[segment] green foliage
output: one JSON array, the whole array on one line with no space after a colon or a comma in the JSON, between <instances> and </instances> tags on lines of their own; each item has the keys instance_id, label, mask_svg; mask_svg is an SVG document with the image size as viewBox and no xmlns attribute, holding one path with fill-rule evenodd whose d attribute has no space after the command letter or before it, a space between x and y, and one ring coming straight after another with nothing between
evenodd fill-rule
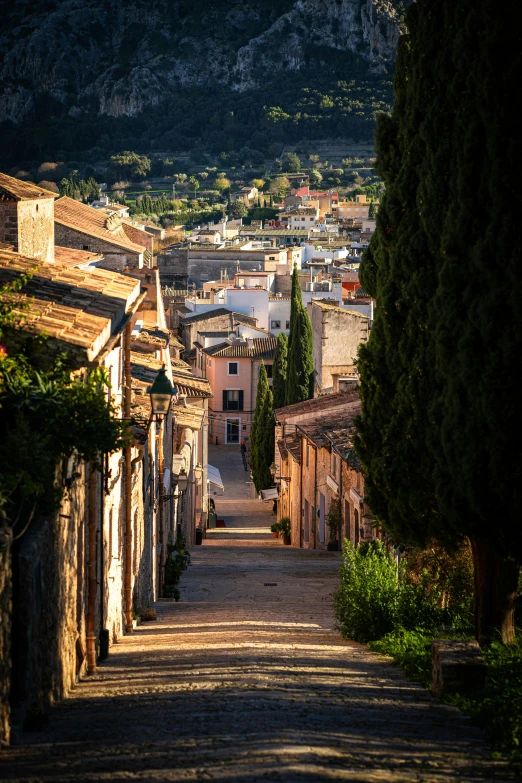
<instances>
[{"instance_id":1,"label":"green foliage","mask_svg":"<svg viewBox=\"0 0 522 783\"><path fill-rule=\"evenodd\" d=\"M454 694L443 697L443 701L456 707L479 722L488 733L494 747L509 754L513 767L520 772L522 768L522 636L518 635L514 644L507 646L497 642L481 650L488 667L484 693L471 696ZM400 628L369 644L370 649L392 657L410 678L419 682L427 689L432 687L432 643L435 638L463 638L463 634L446 634L439 631L407 630Z\"/></svg>"},{"instance_id":2,"label":"green foliage","mask_svg":"<svg viewBox=\"0 0 522 783\"><path fill-rule=\"evenodd\" d=\"M421 629L428 631L441 625L470 630L472 622L469 598L461 600L459 595L451 596L445 595L441 582L433 580L427 572L410 575L407 558L403 558L397 566L393 553L389 553L381 542L377 540L370 544L354 547L346 540L343 552L339 587L335 596L335 610L342 634L357 641L368 641L375 640L400 629L410 630Z\"/></svg>"},{"instance_id":3,"label":"green foliage","mask_svg":"<svg viewBox=\"0 0 522 783\"><path fill-rule=\"evenodd\" d=\"M276 522L272 524L270 528L271 530L271 532L280 532L281 528L281 524L278 522Z\"/></svg>"},{"instance_id":4,"label":"green foliage","mask_svg":"<svg viewBox=\"0 0 522 783\"><path fill-rule=\"evenodd\" d=\"M231 184L228 178L224 176L218 176L215 180L214 185L217 190L221 191L225 191L230 189Z\"/></svg>"},{"instance_id":5,"label":"green foliage","mask_svg":"<svg viewBox=\"0 0 522 783\"><path fill-rule=\"evenodd\" d=\"M282 517L279 522L279 530L282 536L287 536L291 535L291 519L288 517Z\"/></svg>"},{"instance_id":6,"label":"green foliage","mask_svg":"<svg viewBox=\"0 0 522 783\"><path fill-rule=\"evenodd\" d=\"M120 179L129 179L133 181L140 181L146 179L150 172L151 168L151 162L149 158L136 152L128 150L117 154L112 155L110 159L112 176L113 181Z\"/></svg>"},{"instance_id":7,"label":"green foliage","mask_svg":"<svg viewBox=\"0 0 522 783\"><path fill-rule=\"evenodd\" d=\"M283 169L288 172L292 173L295 172L299 172L301 169L301 161L297 154L288 152L283 155L282 161Z\"/></svg>"},{"instance_id":8,"label":"green foliage","mask_svg":"<svg viewBox=\"0 0 522 783\"><path fill-rule=\"evenodd\" d=\"M30 275L21 275L14 282L0 286L0 336L5 345L0 347L0 498L13 527L24 524L38 511L56 511L65 489L56 483L57 471L60 461L75 455L77 459L91 461L98 468L102 454L109 454L125 446L128 442L127 423L121 420L107 392L110 388L106 370L98 368L84 378L73 375L66 354L53 358L45 352L46 338L26 339L23 350L17 347L24 320L31 306L31 301L19 301ZM40 369L46 361L47 369Z\"/></svg>"},{"instance_id":9,"label":"green foliage","mask_svg":"<svg viewBox=\"0 0 522 783\"><path fill-rule=\"evenodd\" d=\"M370 641L368 645L370 649L392 657L395 663L399 665L410 678L421 683L426 688L430 688L432 681L432 644L434 637L434 633L418 630L407 630L400 628L387 634L381 639ZM436 634L439 639L441 634Z\"/></svg>"},{"instance_id":10,"label":"green foliage","mask_svg":"<svg viewBox=\"0 0 522 783\"><path fill-rule=\"evenodd\" d=\"M298 272L296 264L294 266L292 281L290 331L288 350L287 377L285 405L293 404L313 397L314 387L313 338L311 323L307 312L303 304Z\"/></svg>"},{"instance_id":11,"label":"green foliage","mask_svg":"<svg viewBox=\"0 0 522 783\"><path fill-rule=\"evenodd\" d=\"M255 487L258 492L271 486L273 482L269 469L274 457L274 437L275 425L273 417L273 401L272 392L268 384L268 379L264 362L261 362L260 372L258 382L256 396L256 403L250 438L250 464Z\"/></svg>"},{"instance_id":12,"label":"green foliage","mask_svg":"<svg viewBox=\"0 0 522 783\"><path fill-rule=\"evenodd\" d=\"M59 189L60 195L69 197L86 202L99 199L101 193L99 185L93 177L90 177L86 180L82 179L78 179L78 171L72 171L69 177L61 178Z\"/></svg>"},{"instance_id":13,"label":"green foliage","mask_svg":"<svg viewBox=\"0 0 522 783\"><path fill-rule=\"evenodd\" d=\"M229 216L236 219L245 217L248 213L248 208L242 201L238 200L231 204L229 211Z\"/></svg>"},{"instance_id":14,"label":"green foliage","mask_svg":"<svg viewBox=\"0 0 522 783\"><path fill-rule=\"evenodd\" d=\"M273 368L273 381L272 388L274 409L282 408L285 404L287 373L288 341L285 333L280 333L277 338L277 342L274 359Z\"/></svg>"}]
</instances>

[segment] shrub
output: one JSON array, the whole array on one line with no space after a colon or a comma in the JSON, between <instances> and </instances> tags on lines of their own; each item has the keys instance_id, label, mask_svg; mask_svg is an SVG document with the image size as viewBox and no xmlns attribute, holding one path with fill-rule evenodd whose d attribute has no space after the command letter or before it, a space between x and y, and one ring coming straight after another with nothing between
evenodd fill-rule
<instances>
[{"instance_id":1,"label":"shrub","mask_svg":"<svg viewBox=\"0 0 522 783\"><path fill-rule=\"evenodd\" d=\"M335 594L334 603L336 616L343 636L358 641L367 641L381 637L393 630L397 611L397 571L393 557L389 556L380 542L375 542L375 546L364 548L360 547L354 548L349 541L345 541L343 552L339 586Z\"/></svg>"},{"instance_id":2,"label":"shrub","mask_svg":"<svg viewBox=\"0 0 522 783\"><path fill-rule=\"evenodd\" d=\"M343 552L339 586L335 596L335 609L340 628L344 636L364 642L378 639L399 629L428 631L439 626L449 626L454 630L467 631L472 624L470 596L448 596L449 577L441 581L436 573L430 574L426 568L419 572L410 569L407 558L402 558L399 566L396 562L393 553L387 552L385 546L379 540L353 548L346 540Z\"/></svg>"}]
</instances>

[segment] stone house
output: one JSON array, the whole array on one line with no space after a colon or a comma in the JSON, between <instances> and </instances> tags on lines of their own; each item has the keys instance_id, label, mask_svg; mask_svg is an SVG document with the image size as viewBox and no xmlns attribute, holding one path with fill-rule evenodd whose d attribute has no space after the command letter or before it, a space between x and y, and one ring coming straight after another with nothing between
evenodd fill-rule
<instances>
[{"instance_id":1,"label":"stone house","mask_svg":"<svg viewBox=\"0 0 522 783\"><path fill-rule=\"evenodd\" d=\"M127 235L126 230L135 231L132 227L126 225L118 215L106 215L102 210L96 210L89 206L65 196L56 201L54 205L55 239L57 244L67 247L104 254L103 267L121 272L127 269L141 269L145 261L149 263L149 252L144 244L137 244Z\"/></svg>"},{"instance_id":2,"label":"stone house","mask_svg":"<svg viewBox=\"0 0 522 783\"><path fill-rule=\"evenodd\" d=\"M356 363L358 348L361 343L367 342L370 330L370 322L368 318L360 313L329 304L319 299L315 299L308 303L308 308L313 334L313 353L315 373L315 396L329 392L333 389L335 376L356 376Z\"/></svg>"},{"instance_id":3,"label":"stone house","mask_svg":"<svg viewBox=\"0 0 522 783\"><path fill-rule=\"evenodd\" d=\"M355 383L339 384L344 390L276 410L275 482L279 489L278 504L278 520L287 515L292 523L292 546L325 550L334 541L347 538L355 544L362 540L370 540L376 536L370 522L371 514L364 502L364 481L361 467L353 451L354 417L360 413L360 405ZM341 519L338 531L328 530L328 513L340 507Z\"/></svg>"},{"instance_id":4,"label":"stone house","mask_svg":"<svg viewBox=\"0 0 522 783\"><path fill-rule=\"evenodd\" d=\"M0 243L4 243L14 251L42 262L54 262L54 239L53 216L55 193L43 189L31 183L21 181L0 172Z\"/></svg>"},{"instance_id":5,"label":"stone house","mask_svg":"<svg viewBox=\"0 0 522 783\"><path fill-rule=\"evenodd\" d=\"M238 201L244 203L247 207L251 206L252 202L258 198L259 192L257 188L252 186L247 186L241 188L237 191L230 193L230 199L231 203Z\"/></svg>"},{"instance_id":6,"label":"stone house","mask_svg":"<svg viewBox=\"0 0 522 783\"><path fill-rule=\"evenodd\" d=\"M26 534L13 545L11 555L15 566L12 615L12 671L10 677L12 724L17 730L44 715L50 705L73 688L78 677L95 668L101 629L106 628L112 641L122 633L132 609L133 579L127 568L123 532L132 520L129 499L125 491L125 474L137 451L119 452L104 460L102 472L91 473L89 466L73 458L62 468L59 480L69 488L57 513L34 519ZM83 270L47 263L40 265L23 290L31 299L31 306L18 339L23 340L25 334L47 334L46 351L67 352L72 367L84 376L94 367L105 367L112 380L116 404L121 401L125 372L124 352L129 348L130 323L141 301L141 286L138 280L105 270ZM34 260L9 251L0 251L0 282L8 282L35 268ZM119 569L111 582L109 557L117 556ZM93 550L97 539L99 543L96 558ZM96 595L90 594L95 583ZM43 601L47 611L40 611Z\"/></svg>"}]
</instances>

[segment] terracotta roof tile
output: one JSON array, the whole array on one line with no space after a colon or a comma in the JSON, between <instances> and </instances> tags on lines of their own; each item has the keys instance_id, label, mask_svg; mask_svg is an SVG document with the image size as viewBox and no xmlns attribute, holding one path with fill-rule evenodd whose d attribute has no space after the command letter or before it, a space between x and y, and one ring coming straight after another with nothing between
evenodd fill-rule
<instances>
[{"instance_id":1,"label":"terracotta roof tile","mask_svg":"<svg viewBox=\"0 0 522 783\"><path fill-rule=\"evenodd\" d=\"M63 343L85 349L84 361L89 362L96 357L109 338L117 329L123 318L140 294L140 284L138 280L111 271L98 269L86 270L65 267L52 263L39 264L16 253L0 250L0 282L10 282L23 273L33 272L33 276L22 290L20 298L23 302L29 300L29 309L24 312L23 331L39 334L46 333Z\"/></svg>"},{"instance_id":2,"label":"terracotta roof tile","mask_svg":"<svg viewBox=\"0 0 522 783\"><path fill-rule=\"evenodd\" d=\"M135 253L144 253L146 248L132 242L125 233L121 224L121 219L117 216L107 216L104 212L65 196L55 201L54 210L55 222L72 229L97 238Z\"/></svg>"},{"instance_id":3,"label":"terracotta roof tile","mask_svg":"<svg viewBox=\"0 0 522 783\"><path fill-rule=\"evenodd\" d=\"M223 343L203 349L203 353L207 354L214 357L270 359L274 358L278 338L272 337L265 338L253 338L251 346L247 342L233 343Z\"/></svg>"},{"instance_id":4,"label":"terracotta roof tile","mask_svg":"<svg viewBox=\"0 0 522 783\"><path fill-rule=\"evenodd\" d=\"M54 199L58 196L56 193L46 190L30 182L22 181L2 173L0 173L0 199L3 197L12 200L20 201L23 200L32 200L42 198L50 198Z\"/></svg>"},{"instance_id":5,"label":"terracotta roof tile","mask_svg":"<svg viewBox=\"0 0 522 783\"><path fill-rule=\"evenodd\" d=\"M326 411L329 409L347 405L359 400L358 385L354 381L354 390L348 393L343 392L324 395L281 408L275 410L275 417L278 422L283 423L293 416L309 413L311 414L320 415L321 410Z\"/></svg>"}]
</instances>

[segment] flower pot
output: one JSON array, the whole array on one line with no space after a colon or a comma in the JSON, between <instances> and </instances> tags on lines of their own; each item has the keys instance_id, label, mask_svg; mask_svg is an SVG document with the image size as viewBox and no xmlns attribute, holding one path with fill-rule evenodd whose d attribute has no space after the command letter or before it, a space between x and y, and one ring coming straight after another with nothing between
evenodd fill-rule
<instances>
[{"instance_id":1,"label":"flower pot","mask_svg":"<svg viewBox=\"0 0 522 783\"><path fill-rule=\"evenodd\" d=\"M273 536L274 538L278 538L279 536L279 532L277 531L273 531Z\"/></svg>"},{"instance_id":2,"label":"flower pot","mask_svg":"<svg viewBox=\"0 0 522 783\"><path fill-rule=\"evenodd\" d=\"M283 537L283 541L284 545L290 545L291 543L291 538L290 534L284 534Z\"/></svg>"}]
</instances>

